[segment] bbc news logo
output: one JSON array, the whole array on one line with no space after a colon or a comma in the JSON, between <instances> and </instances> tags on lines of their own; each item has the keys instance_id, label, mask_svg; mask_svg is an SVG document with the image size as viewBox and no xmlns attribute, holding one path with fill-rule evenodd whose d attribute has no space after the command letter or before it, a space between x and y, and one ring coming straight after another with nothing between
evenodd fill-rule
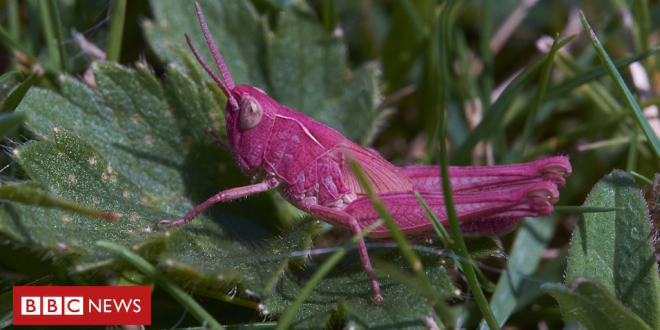
<instances>
[{"instance_id":1,"label":"bbc news logo","mask_svg":"<svg viewBox=\"0 0 660 330\"><path fill-rule=\"evenodd\" d=\"M133 287L122 286L108 287L93 286L59 287L54 286L40 287L21 287L14 287L13 294L14 317L13 324L18 325L151 325L151 288L147 286Z\"/></svg>"}]
</instances>

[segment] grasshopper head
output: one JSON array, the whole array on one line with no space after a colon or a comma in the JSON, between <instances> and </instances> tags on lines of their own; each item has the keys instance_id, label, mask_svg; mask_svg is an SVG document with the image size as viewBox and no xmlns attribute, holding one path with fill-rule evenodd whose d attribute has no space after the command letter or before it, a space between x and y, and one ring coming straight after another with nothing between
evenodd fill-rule
<instances>
[{"instance_id":1,"label":"grasshopper head","mask_svg":"<svg viewBox=\"0 0 660 330\"><path fill-rule=\"evenodd\" d=\"M217 47L214 42L206 23L199 4L195 3L197 13L204 36L221 73L222 79L215 73L203 59L187 34L185 34L188 43L196 58L221 89L227 98L225 113L228 141L234 156L243 172L249 175L254 174L262 163L264 150L272 129L278 104L260 89L247 85L235 86L232 78Z\"/></svg>"}]
</instances>

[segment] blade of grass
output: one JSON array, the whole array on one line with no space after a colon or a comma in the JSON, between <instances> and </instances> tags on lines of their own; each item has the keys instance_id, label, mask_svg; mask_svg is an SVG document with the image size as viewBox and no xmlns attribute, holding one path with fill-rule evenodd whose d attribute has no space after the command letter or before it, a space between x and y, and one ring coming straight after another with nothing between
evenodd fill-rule
<instances>
[{"instance_id":1,"label":"blade of grass","mask_svg":"<svg viewBox=\"0 0 660 330\"><path fill-rule=\"evenodd\" d=\"M446 1L442 10L433 27L429 45L427 48L426 67L429 72L428 83L432 95L426 101L430 110L426 113L436 114L437 104L444 104L446 97L446 91L442 90L436 95L435 91L439 91L438 85L445 80L447 73L446 64L448 60L451 25L451 15L456 4L456 1ZM425 164L430 165L434 159L436 150L434 144L439 133L439 128L436 124L435 128L431 126L432 130L432 135L428 142Z\"/></svg>"},{"instance_id":2,"label":"blade of grass","mask_svg":"<svg viewBox=\"0 0 660 330\"><path fill-rule=\"evenodd\" d=\"M608 212L619 211L623 209L620 207L594 207L572 206L554 206L553 210L556 213L595 213Z\"/></svg>"},{"instance_id":3,"label":"blade of grass","mask_svg":"<svg viewBox=\"0 0 660 330\"><path fill-rule=\"evenodd\" d=\"M421 204L425 211L438 236L443 240L442 242L445 247L448 251L454 251L455 247L455 243L451 239L449 235L444 227L437 218L432 212L419 193L415 190L415 194L420 204ZM494 283L487 279L481 270L475 265L475 270L481 286L490 293L495 287ZM457 265L462 268L458 258L454 258ZM454 252L449 254L452 258L458 255Z\"/></svg>"},{"instance_id":4,"label":"blade of grass","mask_svg":"<svg viewBox=\"0 0 660 330\"><path fill-rule=\"evenodd\" d=\"M65 211L70 211L84 215L101 218L107 220L115 220L117 216L113 213L109 213L88 208L81 205L64 200L55 195L44 193L21 184L0 184L0 200L11 201L27 205L53 208Z\"/></svg>"},{"instance_id":5,"label":"blade of grass","mask_svg":"<svg viewBox=\"0 0 660 330\"><path fill-rule=\"evenodd\" d=\"M336 17L335 4L334 0L323 0L322 17L323 24L327 32L331 32L335 29L336 23Z\"/></svg>"},{"instance_id":6,"label":"blade of grass","mask_svg":"<svg viewBox=\"0 0 660 330\"><path fill-rule=\"evenodd\" d=\"M579 90L584 93L606 113L611 113L616 109L621 108L621 105L601 83L597 81L592 81L583 85L583 90ZM555 64L556 62L558 68L568 77L574 76L581 71L581 69L574 58L569 53L561 51L557 54Z\"/></svg>"},{"instance_id":7,"label":"blade of grass","mask_svg":"<svg viewBox=\"0 0 660 330\"><path fill-rule=\"evenodd\" d=\"M503 163L508 163L514 160L520 161L525 151L525 148L533 135L536 124L536 119L538 111L542 103L549 80L552 66L553 66L554 58L557 51L557 47L559 40L559 34L556 34L555 38L548 56L547 61L543 68L538 87L535 101L528 115L528 117L521 136L505 158Z\"/></svg>"},{"instance_id":8,"label":"blade of grass","mask_svg":"<svg viewBox=\"0 0 660 330\"><path fill-rule=\"evenodd\" d=\"M26 94L37 78L37 74L32 74L24 81L15 88L9 95L5 101L0 108L0 113L4 113L9 112L15 110L23 99Z\"/></svg>"},{"instance_id":9,"label":"blade of grass","mask_svg":"<svg viewBox=\"0 0 660 330\"><path fill-rule=\"evenodd\" d=\"M19 40L20 30L20 14L18 6L18 0L7 0L8 20L8 30L9 34L13 40Z\"/></svg>"},{"instance_id":10,"label":"blade of grass","mask_svg":"<svg viewBox=\"0 0 660 330\"><path fill-rule=\"evenodd\" d=\"M48 0L50 11L51 16L52 14L52 22L53 20L55 34L59 51L61 68L62 72L68 72L68 59L65 45L61 18L58 4L58 0Z\"/></svg>"},{"instance_id":11,"label":"blade of grass","mask_svg":"<svg viewBox=\"0 0 660 330\"><path fill-rule=\"evenodd\" d=\"M603 66L586 71L584 71L573 77L565 80L552 87L548 88L544 100L544 102L561 96L566 94L572 90L590 81L599 77L608 72ZM643 53L632 56L627 58L615 61L614 64L616 68L621 68L646 58L656 53L660 50L660 47L656 47Z\"/></svg>"},{"instance_id":12,"label":"blade of grass","mask_svg":"<svg viewBox=\"0 0 660 330\"><path fill-rule=\"evenodd\" d=\"M32 61L36 60L35 59L34 55L30 52L21 44L15 39L2 27L0 25L0 42L9 50L17 51L25 55Z\"/></svg>"},{"instance_id":13,"label":"blade of grass","mask_svg":"<svg viewBox=\"0 0 660 330\"><path fill-rule=\"evenodd\" d=\"M398 245L405 259L408 261L419 280L430 288L430 281L427 276L420 261L411 248L407 240L392 217L371 187L359 165L351 158L349 158L349 165L365 190L375 210L376 210L390 232L392 238Z\"/></svg>"},{"instance_id":14,"label":"blade of grass","mask_svg":"<svg viewBox=\"0 0 660 330\"><path fill-rule=\"evenodd\" d=\"M482 90L481 99L482 109L489 109L491 106L491 97L494 87L493 64L493 55L491 47L491 43L493 24L493 0L484 0L481 7L481 26L479 44L479 51L483 65L483 70L481 82Z\"/></svg>"},{"instance_id":15,"label":"blade of grass","mask_svg":"<svg viewBox=\"0 0 660 330\"><path fill-rule=\"evenodd\" d=\"M433 287L423 268L421 261L413 251L407 240L392 217L371 187L359 165L349 156L347 159L350 166L362 186L366 192L375 210L376 210L390 232L392 240L394 241L406 260L411 266L417 278L427 291L433 291ZM448 320L452 319L451 313L449 308L443 300L434 301L433 307L436 313L441 316L444 320Z\"/></svg>"},{"instance_id":16,"label":"blade of grass","mask_svg":"<svg viewBox=\"0 0 660 330\"><path fill-rule=\"evenodd\" d=\"M400 4L406 13L415 31L416 36L418 41L426 39L430 32L424 21L414 5L411 0L400 0Z\"/></svg>"},{"instance_id":17,"label":"blade of grass","mask_svg":"<svg viewBox=\"0 0 660 330\"><path fill-rule=\"evenodd\" d=\"M428 206L422 197L416 190L415 195L420 204L423 208L436 233L441 240L447 251L454 251L456 245L447 232L445 228ZM477 277L481 286L488 292L492 292L495 288L495 284L486 278L486 276L475 264L474 269L477 273ZM459 267L462 268L459 258L454 258L458 255L454 252L452 253L448 253L454 260Z\"/></svg>"},{"instance_id":18,"label":"blade of grass","mask_svg":"<svg viewBox=\"0 0 660 330\"><path fill-rule=\"evenodd\" d=\"M636 26L635 37L635 42L637 46L637 52L645 51L649 49L649 39L651 32L651 24L650 11L646 0L633 0L631 5L632 13L634 18L633 21Z\"/></svg>"},{"instance_id":19,"label":"blade of grass","mask_svg":"<svg viewBox=\"0 0 660 330\"><path fill-rule=\"evenodd\" d=\"M619 125L621 120L623 120L629 116L629 113L625 112L619 112L600 122L584 124L574 131L567 134L551 138L535 145L530 151L525 154L525 161L546 153L554 151L566 145L572 144L580 139L606 129L614 125Z\"/></svg>"},{"instance_id":20,"label":"blade of grass","mask_svg":"<svg viewBox=\"0 0 660 330\"><path fill-rule=\"evenodd\" d=\"M294 302L281 316L276 329L280 330L288 329L296 313L313 290L327 274L346 254L357 242L370 232L382 224L382 221L379 220L362 230L359 234L352 237L349 241L342 245L342 248L329 257L307 282Z\"/></svg>"},{"instance_id":21,"label":"blade of grass","mask_svg":"<svg viewBox=\"0 0 660 330\"><path fill-rule=\"evenodd\" d=\"M485 111L481 122L472 132L461 146L457 149L452 163L456 165L465 165L468 163L472 150L478 142L488 137L500 127L500 123L506 111L511 103L522 87L530 81L536 73L545 63L549 54L546 54L526 69L511 82L488 111ZM575 36L571 36L561 41L558 46L559 49L569 42Z\"/></svg>"},{"instance_id":22,"label":"blade of grass","mask_svg":"<svg viewBox=\"0 0 660 330\"><path fill-rule=\"evenodd\" d=\"M190 296L173 281L160 272L152 265L140 256L126 248L117 244L103 241L98 241L97 245L101 246L120 254L124 259L141 272L152 279L156 284L160 286L166 291L178 302L183 306L186 306L192 315L199 321L207 324L213 329L225 329L211 315Z\"/></svg>"},{"instance_id":23,"label":"blade of grass","mask_svg":"<svg viewBox=\"0 0 660 330\"><path fill-rule=\"evenodd\" d=\"M41 49L40 38L40 28L39 28L42 23L39 17L39 10L37 0L27 0L28 8L28 27L30 38L32 54L39 54ZM30 59L34 62L34 56Z\"/></svg>"},{"instance_id":24,"label":"blade of grass","mask_svg":"<svg viewBox=\"0 0 660 330\"><path fill-rule=\"evenodd\" d=\"M456 246L455 251L461 258L462 268L480 310L490 329L495 330L499 330L500 328L495 317L481 288L473 266L473 262L468 253L458 220L453 199L453 195L449 178L447 155L444 125L446 112L442 111L440 118L442 130L440 136L440 160L443 191L448 219L452 236Z\"/></svg>"},{"instance_id":25,"label":"blade of grass","mask_svg":"<svg viewBox=\"0 0 660 330\"><path fill-rule=\"evenodd\" d=\"M194 293L198 295L204 296L223 301L233 304L249 308L258 310L263 309L263 305L259 304L258 302L242 299L237 297L233 297L222 293L204 289L202 288L195 288Z\"/></svg>"},{"instance_id":26,"label":"blade of grass","mask_svg":"<svg viewBox=\"0 0 660 330\"><path fill-rule=\"evenodd\" d=\"M1 75L0 76L0 84L4 83L6 81L15 75L20 74L20 71L16 70L11 70L13 71L9 71Z\"/></svg>"},{"instance_id":27,"label":"blade of grass","mask_svg":"<svg viewBox=\"0 0 660 330\"><path fill-rule=\"evenodd\" d=\"M39 0L39 10L41 22L42 29L44 36L45 41L48 54L48 62L51 68L57 72L59 72L58 68L60 67L56 64L59 57L58 51L56 45L56 41L53 30L53 25L51 21L51 16L48 7L47 0Z\"/></svg>"},{"instance_id":28,"label":"blade of grass","mask_svg":"<svg viewBox=\"0 0 660 330\"><path fill-rule=\"evenodd\" d=\"M630 143L630 137L626 136L622 136L620 137L616 137L611 139L599 141L587 144L582 145L578 145L577 150L581 152L603 148L611 147L628 144ZM638 140L645 142L647 141L646 136L638 137Z\"/></svg>"},{"instance_id":29,"label":"blade of grass","mask_svg":"<svg viewBox=\"0 0 660 330\"><path fill-rule=\"evenodd\" d=\"M25 121L29 117L24 113L20 113L10 112L12 113L0 114L0 137L4 137L7 133Z\"/></svg>"},{"instance_id":30,"label":"blade of grass","mask_svg":"<svg viewBox=\"0 0 660 330\"><path fill-rule=\"evenodd\" d=\"M421 196L418 191L413 191L420 203L424 209L437 234L443 241L443 245L447 248L448 245L453 244L453 242L450 237L443 225L439 221L436 216L432 212Z\"/></svg>"},{"instance_id":31,"label":"blade of grass","mask_svg":"<svg viewBox=\"0 0 660 330\"><path fill-rule=\"evenodd\" d=\"M551 219L545 218L528 218L520 227L516 234L510 254L511 258L507 264L505 272L499 278L496 289L491 298L490 306L498 321L502 327L516 307L518 299L523 293L521 290L525 285L528 277L535 271L541 259L543 252L554 235L556 222ZM487 325L483 320L478 328L481 330L489 329Z\"/></svg>"},{"instance_id":32,"label":"blade of grass","mask_svg":"<svg viewBox=\"0 0 660 330\"><path fill-rule=\"evenodd\" d=\"M580 18L585 29L589 35L593 46L611 78L614 82L621 95L627 104L631 109L635 118L646 136L656 159L660 161L660 140L656 134L655 134L643 113L630 91L627 87L623 79L600 43L587 21L583 12L580 12Z\"/></svg>"},{"instance_id":33,"label":"blade of grass","mask_svg":"<svg viewBox=\"0 0 660 330\"><path fill-rule=\"evenodd\" d=\"M436 132L430 141L430 146L435 146L437 140L440 145L440 159L441 173L445 202L445 206L453 239L453 251L463 258L460 262L469 285L472 290L480 310L493 330L500 330L481 288L475 272L474 264L469 256L456 214L447 166L447 153L445 140L446 110L447 102L446 93L448 82L449 61L448 57L451 39L451 18L441 14L439 25L440 49L436 66L437 84L434 88L438 91L439 97L434 105L437 112ZM468 159L474 146L473 144L465 153ZM455 3L451 2L444 4L450 9ZM477 129L485 122L483 120Z\"/></svg>"},{"instance_id":34,"label":"blade of grass","mask_svg":"<svg viewBox=\"0 0 660 330\"><path fill-rule=\"evenodd\" d=\"M127 0L116 0L112 9L110 25L110 31L106 51L106 61L119 62L121 53L121 46L122 42L125 19L126 6Z\"/></svg>"},{"instance_id":35,"label":"blade of grass","mask_svg":"<svg viewBox=\"0 0 660 330\"><path fill-rule=\"evenodd\" d=\"M469 49L464 31L457 28L454 34L455 45L457 56L461 65L462 73L467 89L464 93L467 95L464 97L472 102L476 101L473 99L479 98L481 94L479 90L478 83L472 70L472 60L470 56Z\"/></svg>"},{"instance_id":36,"label":"blade of grass","mask_svg":"<svg viewBox=\"0 0 660 330\"><path fill-rule=\"evenodd\" d=\"M630 140L630 144L628 152L627 161L626 172L631 173L636 170L637 160L637 153L638 135L639 135L638 131L639 129L637 125L634 125L631 132Z\"/></svg>"},{"instance_id":37,"label":"blade of grass","mask_svg":"<svg viewBox=\"0 0 660 330\"><path fill-rule=\"evenodd\" d=\"M653 186L653 181L650 179L640 174L633 171L629 173L631 174L631 175L643 181L650 186Z\"/></svg>"}]
</instances>

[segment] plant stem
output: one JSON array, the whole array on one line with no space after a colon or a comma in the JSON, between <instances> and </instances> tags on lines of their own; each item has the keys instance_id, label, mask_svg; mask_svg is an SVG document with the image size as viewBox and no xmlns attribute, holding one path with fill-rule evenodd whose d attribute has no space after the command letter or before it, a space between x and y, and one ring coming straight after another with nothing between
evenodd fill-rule
<instances>
[{"instance_id":1,"label":"plant stem","mask_svg":"<svg viewBox=\"0 0 660 330\"><path fill-rule=\"evenodd\" d=\"M20 15L18 5L18 0L7 0L8 16L8 27L9 35L15 40L19 40L19 34L20 30L19 29Z\"/></svg>"},{"instance_id":2,"label":"plant stem","mask_svg":"<svg viewBox=\"0 0 660 330\"><path fill-rule=\"evenodd\" d=\"M68 71L68 58L67 56L63 33L61 18L58 4L58 0L48 0L49 5L50 9L50 13L53 21L57 43L59 51L60 59L61 69L64 73Z\"/></svg>"},{"instance_id":3,"label":"plant stem","mask_svg":"<svg viewBox=\"0 0 660 330\"><path fill-rule=\"evenodd\" d=\"M322 16L323 22L324 27L327 32L331 32L335 29L336 23L335 4L334 0L323 0Z\"/></svg>"},{"instance_id":4,"label":"plant stem","mask_svg":"<svg viewBox=\"0 0 660 330\"><path fill-rule=\"evenodd\" d=\"M336 252L328 259L324 262L321 266L307 282L301 292L293 303L282 315L276 329L279 330L287 329L293 320L293 318L298 310L302 305L307 297L311 294L313 290L332 269L346 254L350 248L371 231L381 225L383 221L376 221L368 227L363 230L357 235L353 236L350 240L343 245L341 249Z\"/></svg>"},{"instance_id":5,"label":"plant stem","mask_svg":"<svg viewBox=\"0 0 660 330\"><path fill-rule=\"evenodd\" d=\"M112 12L110 24L110 32L106 49L106 61L119 62L120 58L123 33L127 0L115 0L115 3Z\"/></svg>"},{"instance_id":6,"label":"plant stem","mask_svg":"<svg viewBox=\"0 0 660 330\"><path fill-rule=\"evenodd\" d=\"M50 65L53 70L57 71L58 66L55 64L58 58L58 52L57 48L55 44L56 40L53 31L53 26L51 20L51 16L49 12L48 7L47 0L39 0L39 10L45 42L47 47L48 57L48 61Z\"/></svg>"},{"instance_id":7,"label":"plant stem","mask_svg":"<svg viewBox=\"0 0 660 330\"><path fill-rule=\"evenodd\" d=\"M439 136L440 152L440 160L443 191L450 229L455 247L454 251L461 257L461 263L463 267L463 271L474 296L478 306L483 316L491 330L500 330L499 325L489 306L488 302L479 284L473 265L474 265L468 253L458 220L453 199L453 192L451 188L447 163L447 153L445 141L445 131L444 129L446 112L443 107L440 119L443 128Z\"/></svg>"},{"instance_id":8,"label":"plant stem","mask_svg":"<svg viewBox=\"0 0 660 330\"><path fill-rule=\"evenodd\" d=\"M191 314L200 322L205 322L213 329L224 329L222 325L216 321L213 317L186 292L178 286L175 282L156 270L156 268L139 255L129 250L123 246L109 242L100 241L96 244L120 254L133 266L150 278L157 284L170 294L173 298L183 306L187 306Z\"/></svg>"}]
</instances>

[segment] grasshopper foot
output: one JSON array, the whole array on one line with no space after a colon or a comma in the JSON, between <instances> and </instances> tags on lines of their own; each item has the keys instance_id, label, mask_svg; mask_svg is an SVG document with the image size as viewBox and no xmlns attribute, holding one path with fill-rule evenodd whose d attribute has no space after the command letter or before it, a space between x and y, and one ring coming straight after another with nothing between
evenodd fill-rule
<instances>
[{"instance_id":1,"label":"grasshopper foot","mask_svg":"<svg viewBox=\"0 0 660 330\"><path fill-rule=\"evenodd\" d=\"M373 299L373 301L374 303L379 305L380 304L384 301L383 297L379 294L377 294Z\"/></svg>"},{"instance_id":2,"label":"grasshopper foot","mask_svg":"<svg viewBox=\"0 0 660 330\"><path fill-rule=\"evenodd\" d=\"M162 219L158 221L155 227L157 228L162 225L169 225L172 227L179 227L185 224L187 222L183 219L179 219L175 221L173 221L165 219Z\"/></svg>"}]
</instances>

